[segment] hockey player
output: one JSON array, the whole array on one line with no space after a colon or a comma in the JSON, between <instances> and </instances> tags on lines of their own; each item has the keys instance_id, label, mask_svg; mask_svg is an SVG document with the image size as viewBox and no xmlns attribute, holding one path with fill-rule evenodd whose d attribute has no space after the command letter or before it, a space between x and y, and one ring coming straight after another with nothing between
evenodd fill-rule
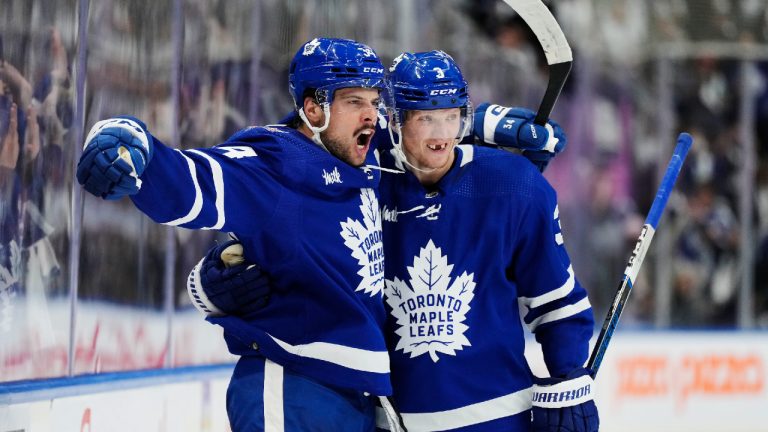
<instances>
[{"instance_id":1,"label":"hockey player","mask_svg":"<svg viewBox=\"0 0 768 432\"><path fill-rule=\"evenodd\" d=\"M381 163L386 169L380 186L387 262L385 295L390 315L387 325L395 400L409 431L528 431L531 427L535 431L596 431L599 423L589 372L583 368L594 323L586 293L576 279L563 243L554 191L536 168L523 158L507 152L469 145L456 145L470 127L472 112L465 81L454 61L443 52L399 55L390 70L395 102L390 150L382 152ZM532 123L533 111L482 105L476 114L475 134L485 142L515 143L541 169L565 142L557 124L540 128ZM205 289L230 299L232 314L236 298L248 295L248 288L223 266L220 256L226 245L214 248L203 262ZM552 378L534 378L524 357L524 332L517 304L526 310L522 318L542 346L544 359ZM538 147L533 145L544 136L547 141Z\"/></svg>"},{"instance_id":2,"label":"hockey player","mask_svg":"<svg viewBox=\"0 0 768 432\"><path fill-rule=\"evenodd\" d=\"M531 426L531 408L533 404L533 431L597 431L598 419L589 372L584 367L594 323L586 293L576 279L563 242L554 190L532 164L516 154L470 145L457 145L472 118L466 83L453 59L441 51L413 54L405 53L396 59L390 74L395 103L393 150L382 155L381 164L401 172L384 172L380 189L387 260L385 296L390 314L387 325L395 400L410 431L458 430L465 431L527 431ZM495 140L501 135L524 136L533 132L532 123L513 119L526 116L522 111L509 118L510 109L490 105L476 114L483 126L474 128L482 140ZM522 319L540 343L551 379L535 379L524 358L524 333L518 303L524 311ZM545 148L555 148L557 136L548 125L550 139Z\"/></svg>"},{"instance_id":3,"label":"hockey player","mask_svg":"<svg viewBox=\"0 0 768 432\"><path fill-rule=\"evenodd\" d=\"M382 297L384 282L382 233L377 191L381 173L368 167L377 164L369 150L386 83L383 66L371 47L349 40L319 38L303 44L290 64L289 85L299 118L292 126L252 127L237 132L224 143L212 148L180 151L167 147L149 133L141 121L128 117L99 121L89 132L76 176L88 192L108 200L129 195L136 207L159 223L196 229L212 229L233 232L243 245L244 258L261 266L269 275L271 301L259 311L258 321L249 322L248 305L241 305L246 314L213 317L209 320L225 327L229 351L240 355L227 391L227 410L233 431L371 431L375 426L375 395L391 395L388 356L382 331L386 314ZM198 295L199 306L217 315L215 305ZM264 286L264 279L240 274L251 286ZM258 292L249 300L261 305Z\"/></svg>"}]
</instances>

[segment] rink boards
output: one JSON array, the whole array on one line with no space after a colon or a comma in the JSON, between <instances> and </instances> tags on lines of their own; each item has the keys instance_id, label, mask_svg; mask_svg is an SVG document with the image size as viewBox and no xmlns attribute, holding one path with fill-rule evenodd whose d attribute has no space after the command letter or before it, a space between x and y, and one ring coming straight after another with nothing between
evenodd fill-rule
<instances>
[{"instance_id":1,"label":"rink boards","mask_svg":"<svg viewBox=\"0 0 768 432\"><path fill-rule=\"evenodd\" d=\"M768 420L768 332L703 331L659 332L625 332L617 334L608 350L597 380L597 397L603 431L678 431L682 432L733 431L764 431ZM36 381L22 385L0 386L0 431L48 432L61 430L86 431L132 431L136 430L222 432L228 431L224 406L225 391L231 365L221 365L153 371L106 374ZM540 352L531 344L528 354L534 370L540 371L543 365Z\"/></svg>"}]
</instances>

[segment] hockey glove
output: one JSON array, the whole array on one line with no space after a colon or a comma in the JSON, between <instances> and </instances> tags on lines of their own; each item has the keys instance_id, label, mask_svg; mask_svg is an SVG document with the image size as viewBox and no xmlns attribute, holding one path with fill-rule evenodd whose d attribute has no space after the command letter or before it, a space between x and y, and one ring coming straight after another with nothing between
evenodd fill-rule
<instances>
[{"instance_id":1,"label":"hockey glove","mask_svg":"<svg viewBox=\"0 0 768 432\"><path fill-rule=\"evenodd\" d=\"M541 126L534 123L536 112L523 108L505 107L483 103L476 108L474 115L474 132L476 137L487 144L518 149L543 172L550 160L557 154L565 149L567 140L564 131L555 121L549 119L545 126Z\"/></svg>"},{"instance_id":2,"label":"hockey glove","mask_svg":"<svg viewBox=\"0 0 768 432\"><path fill-rule=\"evenodd\" d=\"M588 369L582 368L573 371L564 378L534 378L532 416L532 432L597 432L599 427L599 419L597 409L593 400L594 383Z\"/></svg>"},{"instance_id":3,"label":"hockey glove","mask_svg":"<svg viewBox=\"0 0 768 432\"><path fill-rule=\"evenodd\" d=\"M97 122L91 129L85 142L84 149L78 164L76 173L78 181L87 191L96 196L110 200L118 199L128 195L136 194L141 186L140 176L152 158L152 151L153 139L142 122L132 117L118 117Z\"/></svg>"},{"instance_id":4,"label":"hockey glove","mask_svg":"<svg viewBox=\"0 0 768 432\"><path fill-rule=\"evenodd\" d=\"M271 290L268 278L258 265L244 263L242 245L235 240L224 243L213 247L193 269L189 275L187 283L188 293L195 307L207 316L235 315L246 318L265 307L269 301Z\"/></svg>"}]
</instances>

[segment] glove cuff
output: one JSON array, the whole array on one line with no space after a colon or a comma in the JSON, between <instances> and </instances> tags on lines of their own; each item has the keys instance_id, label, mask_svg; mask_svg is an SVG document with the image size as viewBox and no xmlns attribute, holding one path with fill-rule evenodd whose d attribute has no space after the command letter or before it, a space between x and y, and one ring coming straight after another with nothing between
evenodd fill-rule
<instances>
[{"instance_id":1,"label":"glove cuff","mask_svg":"<svg viewBox=\"0 0 768 432\"><path fill-rule=\"evenodd\" d=\"M560 139L556 137L554 129L550 123L546 123L544 126L548 133L548 139L543 149L547 151L552 153L556 153L556 147Z\"/></svg>"},{"instance_id":2,"label":"glove cuff","mask_svg":"<svg viewBox=\"0 0 768 432\"><path fill-rule=\"evenodd\" d=\"M203 257L195 266L188 276L187 285L188 294L194 306L202 313L207 316L224 316L226 314L212 303L206 294L201 282L200 272L203 262L207 257Z\"/></svg>"},{"instance_id":3,"label":"glove cuff","mask_svg":"<svg viewBox=\"0 0 768 432\"><path fill-rule=\"evenodd\" d=\"M532 389L533 393L532 401L534 406L545 408L560 408L574 406L593 400L594 381L590 375L583 375L576 378L549 385L542 385L534 384Z\"/></svg>"},{"instance_id":4,"label":"glove cuff","mask_svg":"<svg viewBox=\"0 0 768 432\"><path fill-rule=\"evenodd\" d=\"M152 150L151 139L144 124L140 120L127 116L102 120L94 124L84 142L84 150L92 140L102 131L107 128L117 128L125 130L131 135L139 140L141 146L140 150L144 153L144 166L151 160Z\"/></svg>"}]
</instances>

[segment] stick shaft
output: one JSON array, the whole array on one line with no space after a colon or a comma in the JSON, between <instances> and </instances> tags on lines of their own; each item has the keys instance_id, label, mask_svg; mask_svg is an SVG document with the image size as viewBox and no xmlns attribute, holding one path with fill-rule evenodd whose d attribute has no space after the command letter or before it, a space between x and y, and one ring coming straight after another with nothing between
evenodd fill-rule
<instances>
[{"instance_id":1,"label":"stick shaft","mask_svg":"<svg viewBox=\"0 0 768 432\"><path fill-rule=\"evenodd\" d=\"M562 30L553 15L541 0L504 0L529 26L539 41L545 54L549 68L549 76L548 85L537 112L534 122L539 125L545 125L570 73L572 61L572 51Z\"/></svg>"},{"instance_id":2,"label":"stick shaft","mask_svg":"<svg viewBox=\"0 0 768 432\"><path fill-rule=\"evenodd\" d=\"M660 185L637 242L633 250L611 307L608 312L587 365L592 372L593 379L596 376L606 351L627 301L655 232L662 214L680 171L684 160L692 144L692 137L686 133L681 133L678 138L676 147L669 163L664 177Z\"/></svg>"}]
</instances>

